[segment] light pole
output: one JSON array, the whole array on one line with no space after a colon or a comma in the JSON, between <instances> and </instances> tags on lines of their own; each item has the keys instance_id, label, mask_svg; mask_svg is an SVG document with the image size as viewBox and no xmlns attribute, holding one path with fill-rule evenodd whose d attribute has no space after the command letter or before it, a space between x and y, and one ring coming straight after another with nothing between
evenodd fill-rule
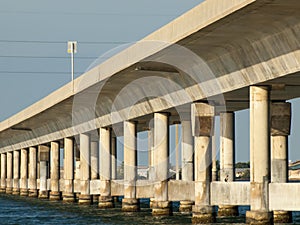
<instances>
[{"instance_id":1,"label":"light pole","mask_svg":"<svg viewBox=\"0 0 300 225\"><path fill-rule=\"evenodd\" d=\"M74 81L73 83L74 79L74 54L77 53L77 41L68 41L68 51L67 49L68 53L72 54L71 55L71 73L72 77L71 77L73 85L73 91L74 89Z\"/></svg>"}]
</instances>

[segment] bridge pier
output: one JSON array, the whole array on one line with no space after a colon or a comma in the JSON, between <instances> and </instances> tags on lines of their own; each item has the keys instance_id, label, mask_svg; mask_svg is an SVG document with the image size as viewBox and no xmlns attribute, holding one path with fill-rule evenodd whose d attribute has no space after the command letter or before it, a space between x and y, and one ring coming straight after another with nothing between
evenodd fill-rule
<instances>
[{"instance_id":1,"label":"bridge pier","mask_svg":"<svg viewBox=\"0 0 300 225\"><path fill-rule=\"evenodd\" d=\"M92 203L90 192L90 188L89 184L90 178L90 161L91 143L91 139L90 134L86 133L87 134L80 134L80 166L81 186L81 190L78 203L88 205Z\"/></svg>"},{"instance_id":2,"label":"bridge pier","mask_svg":"<svg viewBox=\"0 0 300 225\"><path fill-rule=\"evenodd\" d=\"M92 141L91 144L91 180L97 180L99 175L99 145L98 141ZM94 203L98 203L99 197L99 195L92 195L92 202Z\"/></svg>"},{"instance_id":3,"label":"bridge pier","mask_svg":"<svg viewBox=\"0 0 300 225\"><path fill-rule=\"evenodd\" d=\"M136 197L136 190L137 168L137 139L136 122L124 121L123 125L124 133L124 198L122 201L122 211L129 212L134 212L139 210L139 201Z\"/></svg>"},{"instance_id":4,"label":"bridge pier","mask_svg":"<svg viewBox=\"0 0 300 225\"><path fill-rule=\"evenodd\" d=\"M74 175L74 142L73 138L69 137L68 138L64 138L64 179L65 185L64 183L63 197L63 201L66 202L75 202L74 187L74 181L73 183Z\"/></svg>"},{"instance_id":5,"label":"bridge pier","mask_svg":"<svg viewBox=\"0 0 300 225\"><path fill-rule=\"evenodd\" d=\"M60 170L60 156L59 158L60 149L59 142L51 142L51 167L50 165L51 171L50 175L51 181L51 189L49 199L55 201L57 201L61 199L61 194L59 190L59 186Z\"/></svg>"},{"instance_id":6,"label":"bridge pier","mask_svg":"<svg viewBox=\"0 0 300 225\"><path fill-rule=\"evenodd\" d=\"M7 152L7 168L6 173L7 171L6 186L6 194L12 194L13 188L12 183L13 167L13 153L11 152Z\"/></svg>"},{"instance_id":7,"label":"bridge pier","mask_svg":"<svg viewBox=\"0 0 300 225\"><path fill-rule=\"evenodd\" d=\"M220 182L233 182L235 179L235 167L234 169L235 161L235 135L234 131L235 127L234 125L235 123L234 112L221 112L220 115L220 129L221 127L220 136ZM220 205L218 209L218 216L222 217L233 216L238 216L238 210L237 206L225 205Z\"/></svg>"},{"instance_id":8,"label":"bridge pier","mask_svg":"<svg viewBox=\"0 0 300 225\"><path fill-rule=\"evenodd\" d=\"M185 181L193 181L194 177L194 167L193 163L194 163L193 157L194 155L192 130L191 125L191 119L190 112L187 118L180 118L182 119L181 123L182 131L182 149L181 147L182 155L182 180ZM194 203L193 201L189 201L185 200L186 201L180 201L180 204L179 211L184 213L188 213L192 212L192 207Z\"/></svg>"},{"instance_id":9,"label":"bridge pier","mask_svg":"<svg viewBox=\"0 0 300 225\"><path fill-rule=\"evenodd\" d=\"M154 113L154 164L155 178L154 195L154 199L152 203L152 215L156 216L160 216L169 215L172 213L171 208L171 203L168 199L168 178L169 162L168 158L169 154L168 152L169 140L169 118L168 113Z\"/></svg>"},{"instance_id":10,"label":"bridge pier","mask_svg":"<svg viewBox=\"0 0 300 225\"><path fill-rule=\"evenodd\" d=\"M21 149L21 161L20 178L20 195L23 196L28 196L28 187L27 183L28 165L28 150L26 149Z\"/></svg>"},{"instance_id":11,"label":"bridge pier","mask_svg":"<svg viewBox=\"0 0 300 225\"><path fill-rule=\"evenodd\" d=\"M211 136L213 131L214 121L214 107L209 105L205 103L192 103L192 131L194 138L194 147L195 183L195 204L193 208L192 224L207 224L215 222L215 216L213 212L213 208L210 204L210 185L212 177L211 176L211 163L212 161L211 156L212 152L211 147Z\"/></svg>"},{"instance_id":12,"label":"bridge pier","mask_svg":"<svg viewBox=\"0 0 300 225\"><path fill-rule=\"evenodd\" d=\"M288 136L290 133L291 109L291 104L284 102L278 102L272 103L271 112L271 183L284 183L288 182ZM291 212L287 211L274 211L273 214L274 219L274 223L288 223L292 222L292 216Z\"/></svg>"},{"instance_id":13,"label":"bridge pier","mask_svg":"<svg viewBox=\"0 0 300 225\"><path fill-rule=\"evenodd\" d=\"M15 195L19 195L20 193L20 179L19 181L20 175L20 152L19 150L15 150L14 152L13 150L13 187L12 194Z\"/></svg>"},{"instance_id":14,"label":"bridge pier","mask_svg":"<svg viewBox=\"0 0 300 225\"><path fill-rule=\"evenodd\" d=\"M37 148L35 147L30 147L29 150L29 176L28 185L29 191L28 196L31 197L36 197L38 196L37 187Z\"/></svg>"},{"instance_id":15,"label":"bridge pier","mask_svg":"<svg viewBox=\"0 0 300 225\"><path fill-rule=\"evenodd\" d=\"M1 184L0 193L5 193L6 191L6 174L7 174L6 170L7 168L6 153L1 153Z\"/></svg>"},{"instance_id":16,"label":"bridge pier","mask_svg":"<svg viewBox=\"0 0 300 225\"><path fill-rule=\"evenodd\" d=\"M269 98L269 87L265 86L250 86L250 161L250 178L251 182L250 197L251 211L247 211L246 216L246 224L273 224L273 216L269 209L269 198L268 187L270 180L270 170L269 166L270 156L270 126L269 122L270 116L269 107L270 103Z\"/></svg>"},{"instance_id":17,"label":"bridge pier","mask_svg":"<svg viewBox=\"0 0 300 225\"><path fill-rule=\"evenodd\" d=\"M98 207L103 209L108 208L113 208L114 206L111 195L111 143L110 145L111 137L111 132L110 128L100 128L99 131L99 135L100 141L99 139L100 156L99 161L100 159L100 172L99 170L100 178L100 195L98 205Z\"/></svg>"},{"instance_id":18,"label":"bridge pier","mask_svg":"<svg viewBox=\"0 0 300 225\"><path fill-rule=\"evenodd\" d=\"M40 169L39 167L40 175L40 186L38 198L43 199L48 199L47 181L49 174L49 147L45 145L39 145L38 149L39 153L39 161Z\"/></svg>"}]
</instances>

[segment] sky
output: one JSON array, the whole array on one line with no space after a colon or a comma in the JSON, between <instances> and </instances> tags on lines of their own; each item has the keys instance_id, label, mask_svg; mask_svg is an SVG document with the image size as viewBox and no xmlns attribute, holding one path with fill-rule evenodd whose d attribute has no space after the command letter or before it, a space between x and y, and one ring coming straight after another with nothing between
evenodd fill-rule
<instances>
[{"instance_id":1,"label":"sky","mask_svg":"<svg viewBox=\"0 0 300 225\"><path fill-rule=\"evenodd\" d=\"M125 44L136 42L200 3L203 0L165 0L161 1L155 0L105 0L88 0L84 1L74 0L66 0L62 1L54 0L25 0L0 0L0 102L1 106L0 115L0 121L4 120L46 96L71 80L70 65L70 56L67 52L67 40L78 40L78 51L75 57L75 77L79 76L100 56L106 56L108 52ZM236 161L249 161L249 111L245 110L236 113ZM293 161L300 158L300 153L297 149L298 143L297 138L300 134L295 128L300 124L299 118L293 116L292 134L290 138L290 151L289 158ZM300 115L300 101L295 99L293 106L293 115ZM142 141L137 146L142 149L145 144L145 134L140 134ZM143 165L143 158L147 156L144 152L139 158ZM171 149L174 149L174 140L171 138ZM172 126L170 135L174 135L175 130ZM171 154L171 160L174 161L174 154ZM217 140L217 150L219 145Z\"/></svg>"}]
</instances>

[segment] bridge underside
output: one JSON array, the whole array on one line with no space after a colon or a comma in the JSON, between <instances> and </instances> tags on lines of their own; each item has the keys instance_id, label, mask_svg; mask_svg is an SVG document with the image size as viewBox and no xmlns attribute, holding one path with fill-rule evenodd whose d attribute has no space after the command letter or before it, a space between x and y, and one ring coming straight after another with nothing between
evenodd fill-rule
<instances>
[{"instance_id":1,"label":"bridge underside","mask_svg":"<svg viewBox=\"0 0 300 225\"><path fill-rule=\"evenodd\" d=\"M122 202L122 211L139 211L138 197L151 197L152 215L169 215L171 211L170 201L179 200L182 211L193 211L193 222L197 224L214 222L213 205L219 205L219 215L236 215L236 205L248 203L251 207L246 216L248 224L272 224L273 216L275 221L289 220L291 213L282 210L300 210L299 201L290 205L291 198L298 200L299 184L288 184L288 137L291 125L291 104L286 101L300 96L300 0L206 0L201 4L164 27L129 47L33 105L23 111L0 123L1 192L35 196L47 198L50 190L50 199L66 201L75 201L75 193L79 193L78 204L89 204L96 199L100 208L113 208L112 196L124 195ZM249 108L250 146L250 182L235 182L234 163L235 148L234 111ZM178 161L176 168L176 181L169 178L169 124L181 124L182 134L181 147L182 155L181 182L179 178ZM137 132L148 130L148 181L137 180ZM214 116L220 116L220 182L211 182L217 180L216 153L214 147ZM116 181L117 149L116 139L123 135L124 164L122 168L124 177L123 181ZM63 147L64 153L64 178L60 178L60 151ZM178 192L187 191L188 195Z\"/></svg>"},{"instance_id":2,"label":"bridge underside","mask_svg":"<svg viewBox=\"0 0 300 225\"><path fill-rule=\"evenodd\" d=\"M147 123L150 113L161 111L167 111L172 113L171 121L177 122L183 111L189 110L189 103L201 100L207 100L217 106L217 110L224 111L224 106L229 112L248 108L249 96L248 85L272 85L271 99L275 101L292 99L300 96L298 89L300 82L299 74L300 66L299 58L300 22L299 5L297 0L260 0L258 1L228 1L221 6L215 1L207 1L139 42L113 57L106 62L91 70L74 82L75 93L72 89L72 84L67 85L44 99L0 124L0 151L19 149L92 130L96 127L117 124L124 120L133 119L140 122L139 130L147 129ZM83 126L74 126L78 124L86 124Z\"/></svg>"}]
</instances>

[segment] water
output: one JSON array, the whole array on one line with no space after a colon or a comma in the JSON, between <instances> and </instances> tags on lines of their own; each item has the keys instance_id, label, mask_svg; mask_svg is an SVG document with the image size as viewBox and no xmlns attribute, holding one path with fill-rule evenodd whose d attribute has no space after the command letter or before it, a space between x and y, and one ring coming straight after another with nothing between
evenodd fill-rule
<instances>
[{"instance_id":1,"label":"water","mask_svg":"<svg viewBox=\"0 0 300 225\"><path fill-rule=\"evenodd\" d=\"M191 225L191 215L185 215L178 213L178 204L174 204L174 215L166 217L152 217L147 200L141 203L141 212L133 213L125 213L121 212L121 204L117 202L116 208L103 210L97 208L97 205L87 206L83 206L76 204L68 204L61 202L52 202L45 200L8 195L0 195L0 224L6 225L11 224L17 225L54 224L91 225L97 224L101 225L124 224L179 224L187 224ZM231 223L238 224L244 224L245 220L244 216L249 207L239 207L241 216L234 218L217 219L217 224L227 224ZM300 213L293 213L294 224L300 224Z\"/></svg>"}]
</instances>

